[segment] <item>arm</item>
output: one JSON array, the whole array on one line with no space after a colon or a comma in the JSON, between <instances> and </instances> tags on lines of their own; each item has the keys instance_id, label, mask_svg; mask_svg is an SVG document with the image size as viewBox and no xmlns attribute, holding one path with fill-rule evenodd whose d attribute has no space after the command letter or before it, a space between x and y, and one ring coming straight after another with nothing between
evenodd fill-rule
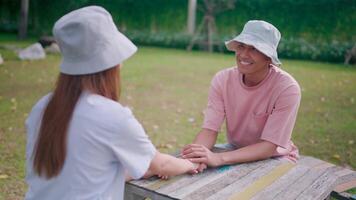
<instances>
[{"instance_id":1,"label":"arm","mask_svg":"<svg viewBox=\"0 0 356 200\"><path fill-rule=\"evenodd\" d=\"M275 151L276 151L277 145L274 144L268 141L261 141L261 142L244 147L233 151L228 152L218 153L218 158L219 156L221 161L220 165L224 165L238 163L249 162L253 161L262 160L272 157Z\"/></svg>"},{"instance_id":2,"label":"arm","mask_svg":"<svg viewBox=\"0 0 356 200\"><path fill-rule=\"evenodd\" d=\"M192 144L186 145L182 150L181 154L183 158L188 158L187 155L193 152L196 146L198 145L198 147L202 146L206 148L207 149L212 149L216 142L218 132L208 129L204 129L204 127L198 134L195 138ZM206 163L199 163L199 165L197 169L197 172L201 172L208 167Z\"/></svg>"},{"instance_id":3,"label":"arm","mask_svg":"<svg viewBox=\"0 0 356 200\"><path fill-rule=\"evenodd\" d=\"M217 132L212 130L206 129L203 128L198 134L195 138L193 142L195 144L199 144L203 145L209 149L212 149L216 142L218 134Z\"/></svg>"},{"instance_id":4,"label":"arm","mask_svg":"<svg viewBox=\"0 0 356 200\"><path fill-rule=\"evenodd\" d=\"M288 148L287 144L290 139L296 118L300 100L300 88L294 86L283 92L276 101L276 104L272 114L269 117L261 134L260 140L256 143L233 151L221 153L214 153L200 144L200 146L195 146L190 153L185 156L193 162L204 163L210 166L217 166L236 163L247 162L266 159L275 155L277 145L287 149Z\"/></svg>"},{"instance_id":5,"label":"arm","mask_svg":"<svg viewBox=\"0 0 356 200\"><path fill-rule=\"evenodd\" d=\"M195 149L197 147L203 147L206 149L212 149L217 139L217 135L220 128L225 118L225 109L223 96L222 92L224 87L225 79L227 78L226 73L222 72L218 72L211 81L211 85L209 91L208 99L208 103L207 107L204 112L204 117L203 128L194 139L193 143L188 145L183 148L181 154L183 158L190 158L187 155L191 154ZM200 172L204 170L207 166L206 163L200 163L198 170Z\"/></svg>"},{"instance_id":6,"label":"arm","mask_svg":"<svg viewBox=\"0 0 356 200\"><path fill-rule=\"evenodd\" d=\"M261 142L254 144L232 151L225 152L219 153L212 153L209 149L202 145L192 145L190 149L185 152L190 152L184 155L184 158L188 158L191 161L195 163L204 163L211 167L215 167L223 165L233 164L253 161L266 159L272 157L277 147L277 145L267 141L261 141Z\"/></svg>"},{"instance_id":7,"label":"arm","mask_svg":"<svg viewBox=\"0 0 356 200\"><path fill-rule=\"evenodd\" d=\"M146 178L147 178L154 175L158 175L162 177L170 177L196 170L197 166L197 165L192 163L191 161L174 157L167 154L164 154L157 151L154 157L151 162L148 170L144 176Z\"/></svg>"}]
</instances>

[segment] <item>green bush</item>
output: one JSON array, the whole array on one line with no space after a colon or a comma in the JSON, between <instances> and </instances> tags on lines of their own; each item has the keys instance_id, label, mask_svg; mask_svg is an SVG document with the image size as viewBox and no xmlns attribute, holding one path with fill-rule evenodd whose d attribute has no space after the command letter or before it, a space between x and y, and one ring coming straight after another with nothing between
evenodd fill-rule
<instances>
[{"instance_id":1,"label":"green bush","mask_svg":"<svg viewBox=\"0 0 356 200\"><path fill-rule=\"evenodd\" d=\"M289 38L287 39L282 39L279 46L278 51L280 57L284 58L288 58L310 60L314 60L332 62L343 62L345 58L346 51L352 48L353 44L352 42L343 42L333 41L329 42L319 41L315 41L311 42L301 38Z\"/></svg>"},{"instance_id":2,"label":"green bush","mask_svg":"<svg viewBox=\"0 0 356 200\"><path fill-rule=\"evenodd\" d=\"M353 44L352 42L342 42L334 41L330 42L316 41L311 42L301 38L282 38L278 50L279 57L284 58L300 59L309 60L313 60L331 62L343 62L345 57L346 51L352 48ZM189 44L193 36L181 33L176 33L176 34L160 32L158 33L148 33L142 32L135 31L131 32L126 32L129 38L139 45L157 46L174 48L185 49ZM228 50L224 47L224 42L232 38L231 36L223 36L220 38L215 38L214 47L214 51L220 51L228 53ZM204 48L204 45L195 44L193 48L195 50L200 50ZM199 36L197 40L201 41L203 40L203 36Z\"/></svg>"},{"instance_id":3,"label":"green bush","mask_svg":"<svg viewBox=\"0 0 356 200\"><path fill-rule=\"evenodd\" d=\"M356 0L297 0L236 0L235 9L219 13L216 17L216 25L219 36L215 40L214 51L226 51L223 42L237 34L241 31L246 21L253 19L259 19L267 21L275 25L281 31L283 39L280 44L279 53L282 58L306 59L335 62L343 62L345 53L352 45L352 41L356 41L356 28L355 24L356 18ZM89 5L99 5L105 7L112 15L115 22L121 31L126 32L135 41L139 44L177 48L186 48L191 38L186 32L187 12L188 1L176 0L142 0L138 1L132 0L66 0L59 1L45 0L31 0L29 7L29 33L38 38L43 35L51 34L52 26L57 19L66 13L77 8ZM21 0L0 0L0 32L16 33L17 31ZM198 9L196 23L198 28L203 16L202 11ZM206 44L195 45L193 49L205 49ZM202 4L203 0L199 0L197 4ZM202 41L204 37L197 38Z\"/></svg>"}]
</instances>

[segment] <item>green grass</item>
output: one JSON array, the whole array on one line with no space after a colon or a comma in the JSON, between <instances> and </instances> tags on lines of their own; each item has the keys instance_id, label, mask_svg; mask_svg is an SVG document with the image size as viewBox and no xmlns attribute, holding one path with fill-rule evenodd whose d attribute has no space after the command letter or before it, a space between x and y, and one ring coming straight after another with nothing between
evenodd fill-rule
<instances>
[{"instance_id":1,"label":"green grass","mask_svg":"<svg viewBox=\"0 0 356 200\"><path fill-rule=\"evenodd\" d=\"M142 47L134 57L125 63L122 69L122 87L121 102L132 108L135 115L143 125L155 145L163 152L171 152L192 141L195 135L199 131L203 118L202 112L207 102L207 96L210 80L217 71L234 65L234 59L232 55L214 54L167 49ZM339 165L356 168L356 152L355 143L356 137L356 69L345 67L341 65L301 61L283 60L285 70L292 74L298 81L302 88L302 101L293 135L293 140L300 149L301 154L314 156ZM14 53L0 48L0 52L6 61L0 68L0 199L22 199L27 187L24 182L25 172L25 147L26 139L24 122L34 103L41 97L51 90L57 75L60 57L56 55L49 55L46 60L34 61L19 61ZM219 138L220 143L225 140L222 133ZM0 45L6 43L4 38L0 38ZM19 44L25 45L28 41Z\"/></svg>"}]
</instances>

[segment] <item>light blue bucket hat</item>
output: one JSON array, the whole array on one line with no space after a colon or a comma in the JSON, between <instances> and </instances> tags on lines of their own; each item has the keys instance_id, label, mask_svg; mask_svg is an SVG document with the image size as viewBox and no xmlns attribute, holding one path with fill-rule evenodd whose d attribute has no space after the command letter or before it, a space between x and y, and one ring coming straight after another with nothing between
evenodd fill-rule
<instances>
[{"instance_id":1,"label":"light blue bucket hat","mask_svg":"<svg viewBox=\"0 0 356 200\"><path fill-rule=\"evenodd\" d=\"M60 71L65 74L74 75L80 75L96 73L113 67L121 63L132 55L137 51L137 47L117 29L109 12L107 12L104 8L97 6L88 6L71 12L60 18L55 24L53 30L54 37L60 48L62 56L62 60L60 66Z\"/></svg>"},{"instance_id":2,"label":"light blue bucket hat","mask_svg":"<svg viewBox=\"0 0 356 200\"><path fill-rule=\"evenodd\" d=\"M280 65L281 63L278 58L277 49L281 36L281 35L277 28L271 24L267 22L260 20L249 20L245 25L241 33L233 39L225 42L227 49L231 51L235 51L234 47L236 42L240 42L255 47L259 51L270 58L271 58L273 64Z\"/></svg>"}]
</instances>

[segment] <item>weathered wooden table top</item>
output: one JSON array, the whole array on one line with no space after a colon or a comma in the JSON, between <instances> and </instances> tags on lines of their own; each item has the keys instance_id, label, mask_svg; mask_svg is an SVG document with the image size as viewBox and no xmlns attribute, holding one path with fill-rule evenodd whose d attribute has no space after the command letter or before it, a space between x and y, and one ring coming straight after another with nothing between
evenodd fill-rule
<instances>
[{"instance_id":1,"label":"weathered wooden table top","mask_svg":"<svg viewBox=\"0 0 356 200\"><path fill-rule=\"evenodd\" d=\"M264 199L284 200L289 199L312 199L314 200L327 198L333 190L345 190L351 188L356 187L356 172L352 170L340 167L312 157L302 156L298 163L294 164L283 159L270 159L262 161L233 165L207 169L202 173L194 175L183 175L171 178L167 180L161 180L155 177L145 180L138 180L132 181L126 184L125 199L143 199L143 197L148 197L155 200L165 199L204 200L243 199L263 200Z\"/></svg>"}]
</instances>

